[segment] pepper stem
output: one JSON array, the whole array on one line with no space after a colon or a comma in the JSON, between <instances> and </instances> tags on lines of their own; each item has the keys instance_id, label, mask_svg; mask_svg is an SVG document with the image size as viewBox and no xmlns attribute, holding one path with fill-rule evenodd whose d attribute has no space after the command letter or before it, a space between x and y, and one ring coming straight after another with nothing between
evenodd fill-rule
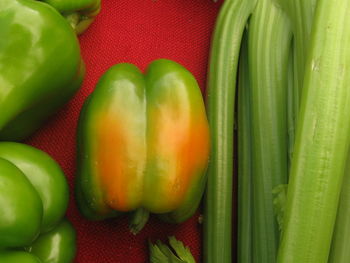
<instances>
[{"instance_id":1,"label":"pepper stem","mask_svg":"<svg viewBox=\"0 0 350 263\"><path fill-rule=\"evenodd\" d=\"M81 15L82 14L76 13L70 13L72 14L65 15L65 17L71 25L77 34L78 35L82 34L90 25L94 20L95 18L94 16L90 17Z\"/></svg>"},{"instance_id":2,"label":"pepper stem","mask_svg":"<svg viewBox=\"0 0 350 263\"><path fill-rule=\"evenodd\" d=\"M149 211L148 211L143 208L139 208L132 213L130 220L129 226L130 232L134 234L135 235L139 233L139 231L141 231L147 222L149 218Z\"/></svg>"}]
</instances>

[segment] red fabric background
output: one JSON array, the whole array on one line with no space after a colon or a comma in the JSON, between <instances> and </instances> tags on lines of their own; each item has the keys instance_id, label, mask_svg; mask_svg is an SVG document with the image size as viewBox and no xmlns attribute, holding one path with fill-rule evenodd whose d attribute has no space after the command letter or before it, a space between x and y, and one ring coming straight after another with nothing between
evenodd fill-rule
<instances>
[{"instance_id":1,"label":"red fabric background","mask_svg":"<svg viewBox=\"0 0 350 263\"><path fill-rule=\"evenodd\" d=\"M127 217L99 222L90 222L84 219L79 213L74 200L73 185L75 170L75 136L78 116L84 100L93 90L99 78L108 68L117 63L126 62L134 63L143 70L152 60L159 58L166 58L174 60L183 65L191 71L197 79L204 92L210 38L220 3L214 3L210 0L102 0L102 10L95 22L85 34L80 37L81 49L87 68L87 73L83 86L76 96L59 112L52 118L32 137L26 142L47 152L60 163L69 181L71 193L70 203L67 215L76 228L78 235L78 252L75 263L113 263L117 262L130 263L148 262L148 253L147 240L165 239L170 235L174 235L190 247L197 261L200 262L201 252L201 226L198 222L199 213L186 222L180 225L171 225L161 222L153 216L144 229L136 236L129 233L127 225Z\"/></svg>"}]
</instances>

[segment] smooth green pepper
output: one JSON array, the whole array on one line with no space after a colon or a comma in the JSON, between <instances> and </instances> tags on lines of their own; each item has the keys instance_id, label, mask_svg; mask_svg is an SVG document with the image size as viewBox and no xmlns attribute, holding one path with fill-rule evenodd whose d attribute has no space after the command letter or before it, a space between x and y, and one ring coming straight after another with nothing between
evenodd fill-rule
<instances>
[{"instance_id":1,"label":"smooth green pepper","mask_svg":"<svg viewBox=\"0 0 350 263\"><path fill-rule=\"evenodd\" d=\"M58 263L64 263L71 262L75 255L76 251L76 234L74 229L70 223L66 220L63 220L55 229L47 233L43 234L33 243L28 247L27 246L26 250L39 258L41 262Z\"/></svg>"},{"instance_id":2,"label":"smooth green pepper","mask_svg":"<svg viewBox=\"0 0 350 263\"><path fill-rule=\"evenodd\" d=\"M136 211L131 222L131 231L137 233L146 222L150 212L158 214L164 219L171 222L181 222L193 215L200 201L204 189L209 151L209 129L201 92L195 79L185 68L172 61L162 59L154 61L143 75L138 68L130 64L120 64L113 67L102 77L95 90L85 104L79 120L78 143L78 166L77 195L79 206L84 215L91 219L101 219L114 216L120 212Z\"/></svg>"},{"instance_id":3,"label":"smooth green pepper","mask_svg":"<svg viewBox=\"0 0 350 263\"><path fill-rule=\"evenodd\" d=\"M0 262L4 263L21 262L35 262L36 258L25 253L15 252L12 249L22 250L26 247L28 251L37 256L39 262L44 263L49 262L66 263L70 263L75 253L75 234L70 225L65 221L62 222L68 203L68 186L64 175L58 164L50 157L46 153L27 145L17 143L3 142L0 145L0 215Z\"/></svg>"},{"instance_id":4,"label":"smooth green pepper","mask_svg":"<svg viewBox=\"0 0 350 263\"><path fill-rule=\"evenodd\" d=\"M0 158L0 188L1 198L0 207L2 216L0 220L0 248L9 248L23 246L30 244L39 235L43 211L42 203L38 194L35 189L30 183L23 173L13 164L6 160Z\"/></svg>"},{"instance_id":5,"label":"smooth green pepper","mask_svg":"<svg viewBox=\"0 0 350 263\"><path fill-rule=\"evenodd\" d=\"M0 107L1 111L0 118L0 140L20 140L30 135L51 115L71 98L80 86L84 75L84 64L81 58L79 45L76 35L67 21L53 8L46 3L30 0L0 0Z\"/></svg>"},{"instance_id":6,"label":"smooth green pepper","mask_svg":"<svg viewBox=\"0 0 350 263\"><path fill-rule=\"evenodd\" d=\"M41 0L51 5L55 8L66 17L71 24L75 31L79 34L83 33L90 25L94 20L96 16L100 11L101 7L101 0Z\"/></svg>"},{"instance_id":7,"label":"smooth green pepper","mask_svg":"<svg viewBox=\"0 0 350 263\"><path fill-rule=\"evenodd\" d=\"M0 262L5 263L42 263L36 256L26 252L22 251L0 251Z\"/></svg>"}]
</instances>

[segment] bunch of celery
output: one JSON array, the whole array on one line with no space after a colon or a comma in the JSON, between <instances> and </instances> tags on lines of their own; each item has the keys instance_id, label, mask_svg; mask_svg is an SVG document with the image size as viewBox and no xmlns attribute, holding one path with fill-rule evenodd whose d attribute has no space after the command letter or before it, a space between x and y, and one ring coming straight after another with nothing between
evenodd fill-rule
<instances>
[{"instance_id":1,"label":"bunch of celery","mask_svg":"<svg viewBox=\"0 0 350 263\"><path fill-rule=\"evenodd\" d=\"M350 249L346 249L350 241L350 174L347 169L350 140L350 73L350 0L226 0L221 9L213 37L208 78L207 97L208 111L212 140L212 153L209 168L204 221L204 262L232 262L232 183L234 174L233 159L238 158L238 263L341 263L350 262ZM238 92L237 102L238 156L233 157L233 139L236 84Z\"/></svg>"}]
</instances>

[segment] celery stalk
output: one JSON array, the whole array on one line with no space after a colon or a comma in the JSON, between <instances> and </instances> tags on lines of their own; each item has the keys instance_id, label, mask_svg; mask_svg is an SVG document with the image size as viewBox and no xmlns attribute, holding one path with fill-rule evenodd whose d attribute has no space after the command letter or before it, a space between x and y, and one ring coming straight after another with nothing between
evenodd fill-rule
<instances>
[{"instance_id":1,"label":"celery stalk","mask_svg":"<svg viewBox=\"0 0 350 263\"><path fill-rule=\"evenodd\" d=\"M294 73L297 77L297 82L295 82L296 88L298 89L299 99L301 98L301 94L302 90L304 74L305 65L305 61L308 53L308 49L315 8L318 0L276 0L282 5L285 11L288 15L291 21L292 30L293 30L296 60L295 65L295 73Z\"/></svg>"},{"instance_id":2,"label":"celery stalk","mask_svg":"<svg viewBox=\"0 0 350 263\"><path fill-rule=\"evenodd\" d=\"M349 153L345 171L339 204L332 242L330 255L329 258L328 263L346 263L350 262L350 250L349 246L350 242L350 155Z\"/></svg>"},{"instance_id":3,"label":"celery stalk","mask_svg":"<svg viewBox=\"0 0 350 263\"><path fill-rule=\"evenodd\" d=\"M350 135L350 122L348 117L350 110L350 55L350 0L319 0L317 4L306 65L301 105L297 127L296 138L287 196L287 202L283 224L282 239L278 254L278 263L327 263L338 204L339 196L349 147Z\"/></svg>"},{"instance_id":4,"label":"celery stalk","mask_svg":"<svg viewBox=\"0 0 350 263\"><path fill-rule=\"evenodd\" d=\"M234 108L237 70L239 54L243 32L248 19L256 4L256 0L226 0L221 8L214 31L209 64L207 92L207 110L211 135L211 155L208 170L208 180L205 198L204 223L204 262L209 263L232 263L232 216L233 148Z\"/></svg>"},{"instance_id":5,"label":"celery stalk","mask_svg":"<svg viewBox=\"0 0 350 263\"><path fill-rule=\"evenodd\" d=\"M276 218L274 214L273 195L273 190L276 186L287 183L288 167L288 148L287 102L288 82L287 77L291 38L291 31L288 16L271 0L264 0L258 2L250 21L248 41L249 71L251 87L250 92L252 124L252 162L253 202L252 232L253 236L253 262L265 263L272 263L276 261L279 238L279 232Z\"/></svg>"}]
</instances>

